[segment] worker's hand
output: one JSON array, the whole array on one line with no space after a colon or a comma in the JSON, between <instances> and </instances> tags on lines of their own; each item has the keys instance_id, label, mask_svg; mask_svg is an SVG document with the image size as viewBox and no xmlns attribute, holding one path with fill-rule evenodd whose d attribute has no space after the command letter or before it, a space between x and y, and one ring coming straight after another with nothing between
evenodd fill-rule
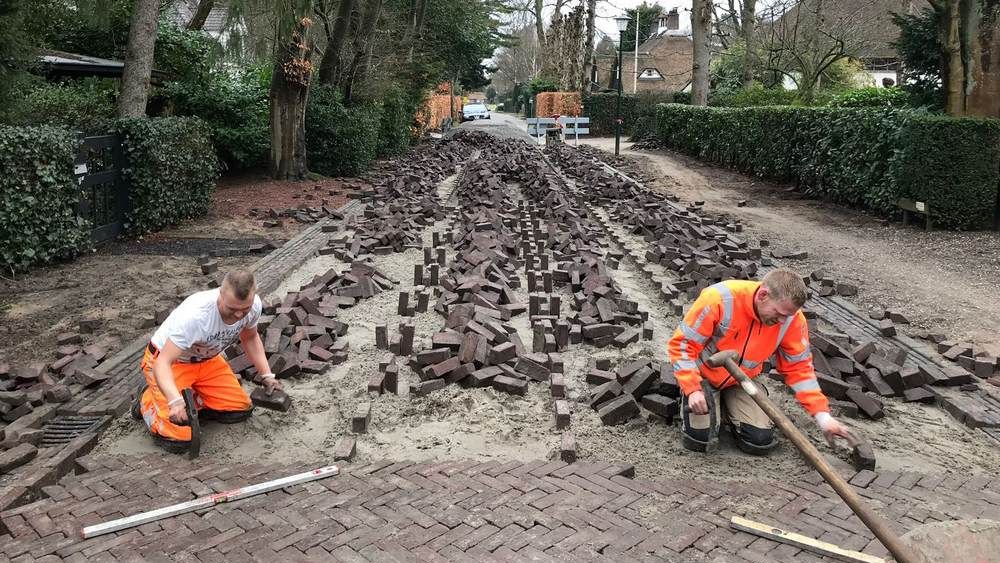
<instances>
[{"instance_id":1,"label":"worker's hand","mask_svg":"<svg viewBox=\"0 0 1000 563\"><path fill-rule=\"evenodd\" d=\"M832 446L836 437L844 438L849 441L856 440L848 427L827 413L818 413L815 417L820 428L823 432L828 443Z\"/></svg>"},{"instance_id":2,"label":"worker's hand","mask_svg":"<svg viewBox=\"0 0 1000 563\"><path fill-rule=\"evenodd\" d=\"M700 390L691 393L687 398L688 407L690 408L691 412L697 415L703 415L708 414L708 407L704 393Z\"/></svg>"},{"instance_id":3,"label":"worker's hand","mask_svg":"<svg viewBox=\"0 0 1000 563\"><path fill-rule=\"evenodd\" d=\"M283 390L283 384L272 374L266 374L262 376L262 384L265 390L266 395L270 396L275 390Z\"/></svg>"},{"instance_id":4,"label":"worker's hand","mask_svg":"<svg viewBox=\"0 0 1000 563\"><path fill-rule=\"evenodd\" d=\"M182 397L168 403L169 413L169 419L172 423L180 425L185 425L188 421L186 406Z\"/></svg>"}]
</instances>

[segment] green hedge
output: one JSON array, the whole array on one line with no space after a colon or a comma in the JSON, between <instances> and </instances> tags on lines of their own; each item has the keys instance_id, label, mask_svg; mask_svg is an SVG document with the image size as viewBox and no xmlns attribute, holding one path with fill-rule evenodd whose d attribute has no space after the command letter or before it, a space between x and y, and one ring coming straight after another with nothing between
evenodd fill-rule
<instances>
[{"instance_id":1,"label":"green hedge","mask_svg":"<svg viewBox=\"0 0 1000 563\"><path fill-rule=\"evenodd\" d=\"M615 134L618 96L614 93L598 93L587 96L583 101L583 114L590 118L589 130L591 135L610 135ZM624 94L621 98L621 113L623 120L623 131L629 131L635 119L635 113L638 99L634 96Z\"/></svg>"},{"instance_id":2,"label":"green hedge","mask_svg":"<svg viewBox=\"0 0 1000 563\"><path fill-rule=\"evenodd\" d=\"M755 175L796 183L804 192L838 202L867 208L884 215L893 214L898 197L915 197L930 204L934 223L942 227L965 229L988 227L996 205L1000 170L996 164L1000 143L1000 126L988 120L938 118L903 110L794 107L714 108L664 104L657 108L657 136L666 146Z\"/></svg>"},{"instance_id":3,"label":"green hedge","mask_svg":"<svg viewBox=\"0 0 1000 563\"><path fill-rule=\"evenodd\" d=\"M0 108L0 117L10 125L23 126L37 126L44 125L73 128L89 133L102 134L115 118L115 102L117 86L113 80L105 79L86 78L58 83L36 80L26 81L16 98L4 108Z\"/></svg>"},{"instance_id":4,"label":"green hedge","mask_svg":"<svg viewBox=\"0 0 1000 563\"><path fill-rule=\"evenodd\" d=\"M80 143L75 133L56 127L0 127L0 206L0 270L5 272L22 271L32 265L73 256L89 242L90 224L77 217L75 212L79 196L73 172L73 161Z\"/></svg>"},{"instance_id":5,"label":"green hedge","mask_svg":"<svg viewBox=\"0 0 1000 563\"><path fill-rule=\"evenodd\" d=\"M130 186L131 210L127 216L126 229L131 234L146 233L208 213L219 172L219 162L213 149L211 131L202 119L186 117L169 117L165 118L139 118L119 120L114 127L123 135L123 150L126 163L123 169L123 177Z\"/></svg>"},{"instance_id":6,"label":"green hedge","mask_svg":"<svg viewBox=\"0 0 1000 563\"><path fill-rule=\"evenodd\" d=\"M379 132L382 125L382 113L379 107L372 105L363 105L347 108L342 104L339 92L332 87L316 86L311 91L306 114L306 141L310 170L329 176L347 176L359 174L368 168L377 155L379 147Z\"/></svg>"},{"instance_id":7,"label":"green hedge","mask_svg":"<svg viewBox=\"0 0 1000 563\"><path fill-rule=\"evenodd\" d=\"M933 220L939 226L967 229L987 227L994 219L994 209L998 202L998 185L1000 177L1000 120L958 119L939 116L926 116L910 120L903 135L899 135L897 152L893 162L895 189L901 197L929 202Z\"/></svg>"},{"instance_id":8,"label":"green hedge","mask_svg":"<svg viewBox=\"0 0 1000 563\"><path fill-rule=\"evenodd\" d=\"M622 129L625 134L635 134L636 126L645 119L654 117L656 106L661 103L670 103L675 101L675 92L663 92L661 93L642 93L638 95L623 94L621 101ZM615 120L617 104L617 93L598 93L587 96L583 102L583 114L590 118L590 127L592 135L612 135L615 131Z\"/></svg>"}]
</instances>

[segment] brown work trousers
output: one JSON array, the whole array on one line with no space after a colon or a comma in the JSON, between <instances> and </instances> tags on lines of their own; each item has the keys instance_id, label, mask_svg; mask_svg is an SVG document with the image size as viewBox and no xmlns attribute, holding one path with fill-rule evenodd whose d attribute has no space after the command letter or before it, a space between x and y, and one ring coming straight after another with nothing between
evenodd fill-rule
<instances>
[{"instance_id":1,"label":"brown work trousers","mask_svg":"<svg viewBox=\"0 0 1000 563\"><path fill-rule=\"evenodd\" d=\"M738 386L733 386L712 393L712 397L705 400L713 400L715 404L715 412L720 413L717 425L729 420L737 434L745 436L753 442L764 442L756 445L764 445L772 441L767 439L768 434L772 434L773 424L771 420L746 392ZM706 442L710 431L710 414L698 415L687 411L687 398L684 396L682 404L682 428L685 433L699 441ZM757 381L757 387L767 394L767 389Z\"/></svg>"}]
</instances>

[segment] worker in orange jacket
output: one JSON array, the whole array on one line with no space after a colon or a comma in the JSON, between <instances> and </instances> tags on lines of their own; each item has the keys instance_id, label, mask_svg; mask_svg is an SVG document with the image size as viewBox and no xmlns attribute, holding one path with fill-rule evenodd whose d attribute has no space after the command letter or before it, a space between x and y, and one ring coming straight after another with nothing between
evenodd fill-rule
<instances>
[{"instance_id":1,"label":"worker in orange jacket","mask_svg":"<svg viewBox=\"0 0 1000 563\"><path fill-rule=\"evenodd\" d=\"M226 274L220 288L196 293L188 297L174 310L154 333L146 348L140 367L146 379L146 387L139 395L133 406L133 416L144 420L158 445L169 451L180 453L189 448L192 435L181 390L193 388L198 417L231 424L245 420L251 415L253 404L221 352L238 340L257 371L268 395L283 387L271 371L257 328L257 323L262 313L262 302L255 292L256 286L253 274L246 271L233 271Z\"/></svg>"},{"instance_id":2,"label":"worker in orange jacket","mask_svg":"<svg viewBox=\"0 0 1000 563\"><path fill-rule=\"evenodd\" d=\"M764 363L774 356L777 369L794 392L797 400L816 421L829 441L835 436L848 437L848 429L829 414L829 402L821 390L813 368L807 323L801 309L807 298L807 290L801 276L787 269L770 271L760 282L737 280L724 281L704 289L684 317L668 344L668 353L682 397L682 424L685 448L704 452L711 432L719 430L710 426L708 400L713 400L717 414L724 407L739 447L748 454L763 455L776 445L772 421L740 387L724 367L712 368L704 360L722 349L738 351L737 363L750 379L760 375ZM706 397L702 384L703 379L710 384L712 398Z\"/></svg>"}]
</instances>

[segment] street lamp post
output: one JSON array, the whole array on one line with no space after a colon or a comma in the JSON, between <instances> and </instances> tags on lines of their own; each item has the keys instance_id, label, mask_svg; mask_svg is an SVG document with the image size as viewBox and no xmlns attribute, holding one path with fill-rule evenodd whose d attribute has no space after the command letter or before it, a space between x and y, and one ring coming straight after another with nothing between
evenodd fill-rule
<instances>
[{"instance_id":1,"label":"street lamp post","mask_svg":"<svg viewBox=\"0 0 1000 563\"><path fill-rule=\"evenodd\" d=\"M617 91L616 114L615 145L615 156L619 155L620 149L620 142L622 123L621 109L622 87L622 63L623 65L622 50L624 35L630 18L626 14L615 18L619 33L618 58L617 71Z\"/></svg>"}]
</instances>

